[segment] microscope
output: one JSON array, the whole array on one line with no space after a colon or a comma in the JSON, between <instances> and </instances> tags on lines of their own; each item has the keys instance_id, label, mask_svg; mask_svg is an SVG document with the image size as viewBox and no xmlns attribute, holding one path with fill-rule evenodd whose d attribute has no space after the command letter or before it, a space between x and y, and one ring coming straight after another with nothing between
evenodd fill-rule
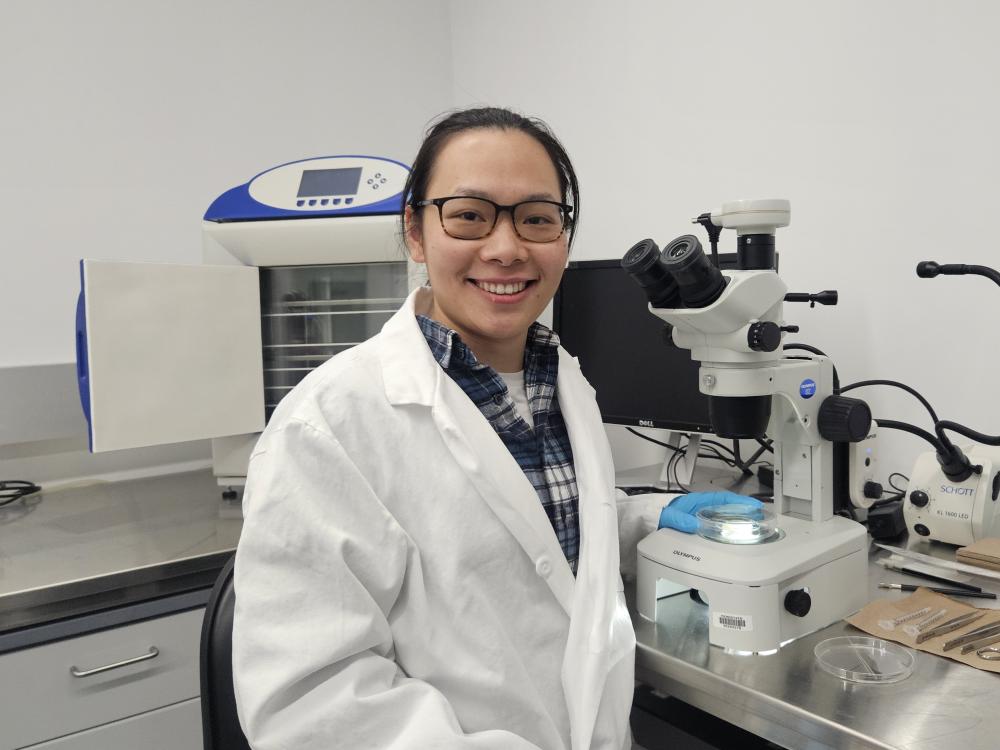
<instances>
[{"instance_id":1,"label":"microscope","mask_svg":"<svg viewBox=\"0 0 1000 750\"><path fill-rule=\"evenodd\" d=\"M643 240L626 252L621 265L646 290L650 312L670 325L673 343L700 362L699 389L708 397L713 430L721 437L747 439L771 437L774 456L774 503L753 517L702 517L698 535L661 528L638 544L637 605L641 616L655 621L658 598L666 593L692 588L709 607L709 642L735 653L766 653L859 610L867 602L868 543L864 526L834 513L833 442L859 442L868 437L872 414L863 401L835 395L833 365L825 356L783 356L782 336L798 330L783 320L783 302L807 300L810 295L790 295L776 271L775 232L790 223L790 203L785 200L748 200L731 202L694 220L706 226L714 243L723 228L737 233L737 270L721 272L704 253L697 238L687 234L672 241L660 252L653 240Z\"/></svg>"}]
</instances>

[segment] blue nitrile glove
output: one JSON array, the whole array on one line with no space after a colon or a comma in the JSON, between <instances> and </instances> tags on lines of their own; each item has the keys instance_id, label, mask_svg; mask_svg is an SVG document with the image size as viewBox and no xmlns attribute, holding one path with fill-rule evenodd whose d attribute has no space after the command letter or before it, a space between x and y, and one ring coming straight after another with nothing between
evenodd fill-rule
<instances>
[{"instance_id":1,"label":"blue nitrile glove","mask_svg":"<svg viewBox=\"0 0 1000 750\"><path fill-rule=\"evenodd\" d=\"M696 533L699 524L695 514L700 508L717 505L724 505L737 503L759 507L763 504L755 498L726 491L714 491L690 493L677 497L666 507L661 512L659 519L658 528L672 528L687 533Z\"/></svg>"}]
</instances>

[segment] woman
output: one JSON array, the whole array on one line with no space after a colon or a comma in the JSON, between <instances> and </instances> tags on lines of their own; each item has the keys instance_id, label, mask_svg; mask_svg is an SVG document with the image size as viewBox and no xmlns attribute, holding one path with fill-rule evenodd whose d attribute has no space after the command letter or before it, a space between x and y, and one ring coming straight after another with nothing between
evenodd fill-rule
<instances>
[{"instance_id":1,"label":"woman","mask_svg":"<svg viewBox=\"0 0 1000 750\"><path fill-rule=\"evenodd\" d=\"M535 322L559 285L579 201L576 177L565 151L544 125L505 110L487 108L456 112L433 127L416 158L407 187L403 234L413 261L426 264L430 286L416 290L377 336L328 361L284 399L253 452L244 502L245 524L237 555L234 678L242 724L255 749L421 748L618 750L629 745L628 719L633 687L634 636L622 594L613 464L592 390L551 332ZM660 505L638 508L640 529L653 530Z\"/></svg>"}]
</instances>

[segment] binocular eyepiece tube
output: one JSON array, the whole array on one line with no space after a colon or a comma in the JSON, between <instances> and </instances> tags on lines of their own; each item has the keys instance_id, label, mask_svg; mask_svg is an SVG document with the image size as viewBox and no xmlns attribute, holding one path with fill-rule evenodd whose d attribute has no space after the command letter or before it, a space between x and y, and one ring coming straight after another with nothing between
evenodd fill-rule
<instances>
[{"instance_id":1,"label":"binocular eyepiece tube","mask_svg":"<svg viewBox=\"0 0 1000 750\"><path fill-rule=\"evenodd\" d=\"M671 241L661 252L652 239L644 239L628 250L621 261L622 266L644 290L651 305L656 308L700 308L710 306L722 293L726 284L726 279L705 254L698 239L692 235L684 235Z\"/></svg>"}]
</instances>

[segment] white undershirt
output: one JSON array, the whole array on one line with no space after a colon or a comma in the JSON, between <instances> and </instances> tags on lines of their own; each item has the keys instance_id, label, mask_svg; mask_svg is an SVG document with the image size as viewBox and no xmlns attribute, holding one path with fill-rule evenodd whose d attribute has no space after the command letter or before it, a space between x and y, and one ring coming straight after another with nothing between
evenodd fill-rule
<instances>
[{"instance_id":1,"label":"white undershirt","mask_svg":"<svg viewBox=\"0 0 1000 750\"><path fill-rule=\"evenodd\" d=\"M534 430L534 423L533 416L531 412L527 395L523 369L522 371L507 373L498 372L498 374L504 381L514 403L517 414Z\"/></svg>"}]
</instances>

